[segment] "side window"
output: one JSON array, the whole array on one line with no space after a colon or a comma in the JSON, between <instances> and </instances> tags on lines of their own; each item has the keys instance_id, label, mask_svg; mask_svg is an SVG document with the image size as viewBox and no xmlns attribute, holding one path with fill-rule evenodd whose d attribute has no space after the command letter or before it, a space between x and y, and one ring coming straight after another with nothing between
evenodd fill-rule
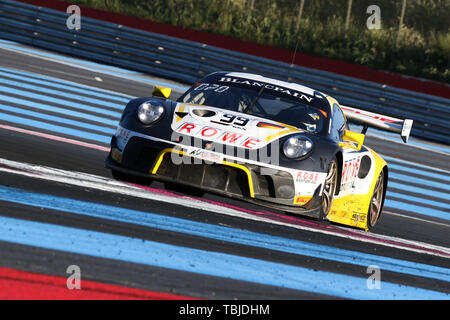
<instances>
[{"instance_id":1,"label":"side window","mask_svg":"<svg viewBox=\"0 0 450 320\"><path fill-rule=\"evenodd\" d=\"M331 128L331 138L337 140L341 140L342 137L344 132L347 128L345 117L340 107L336 104L334 104L333 107L333 116Z\"/></svg>"}]
</instances>

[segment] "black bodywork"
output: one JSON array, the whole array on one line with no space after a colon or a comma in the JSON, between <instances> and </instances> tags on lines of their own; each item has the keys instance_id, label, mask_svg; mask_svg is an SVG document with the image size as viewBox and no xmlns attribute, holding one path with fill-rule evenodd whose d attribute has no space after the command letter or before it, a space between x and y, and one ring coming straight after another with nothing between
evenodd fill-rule
<instances>
[{"instance_id":1,"label":"black bodywork","mask_svg":"<svg viewBox=\"0 0 450 320\"><path fill-rule=\"evenodd\" d=\"M182 164L176 165L171 161L169 152L163 157L156 175L151 173L163 150L174 147L174 143L193 143L192 138L178 134L174 136L171 125L177 103L183 100L183 96L177 101L155 97L136 98L130 101L124 110L118 126L146 136L157 138L153 140L136 136L130 138L124 150L119 150L115 135L111 139L111 150L105 162L105 166L115 172L193 187L234 198L244 199L251 202L289 212L298 213L314 217L321 218L321 200L319 194L322 185L318 185L312 200L308 202L305 206L293 205L293 200L295 195L294 182L290 174L281 170L275 170L271 175L261 174L261 169L264 165L264 159L257 159L262 165L243 164L251 174L251 179L253 184L254 198L250 197L250 188L247 174L241 168L219 164ZM279 167L308 171L327 172L330 162L336 157L339 163L341 149L336 140L331 138L329 133L332 120L329 120L321 133L314 133L304 132L303 134L313 141L315 147L307 158L299 160L287 159L281 150L279 153ZM151 125L143 125L137 117L137 108L143 103L149 101L162 106L166 109L163 117ZM270 154L272 147L280 148L291 135L281 137L277 143L268 143L266 154ZM317 97L322 96L324 103L320 104L322 110L332 119L332 111L330 105L322 94L318 93ZM199 81L209 82L227 73L215 73ZM122 156L119 162L111 155L115 150L121 152ZM207 148L208 141L203 140L195 144L201 143L203 148ZM236 148L235 156L243 155ZM246 150L244 157L248 159L249 154Z\"/></svg>"}]
</instances>

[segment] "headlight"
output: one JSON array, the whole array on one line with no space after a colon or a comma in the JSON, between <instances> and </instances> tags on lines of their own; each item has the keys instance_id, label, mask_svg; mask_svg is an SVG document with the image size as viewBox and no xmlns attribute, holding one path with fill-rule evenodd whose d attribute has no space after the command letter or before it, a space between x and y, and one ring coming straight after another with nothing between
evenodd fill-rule
<instances>
[{"instance_id":1,"label":"headlight","mask_svg":"<svg viewBox=\"0 0 450 320\"><path fill-rule=\"evenodd\" d=\"M137 112L138 117L141 122L146 125L150 124L160 119L164 113L165 110L163 106L159 105L156 105L149 102L144 102L138 107Z\"/></svg>"},{"instance_id":2,"label":"headlight","mask_svg":"<svg viewBox=\"0 0 450 320\"><path fill-rule=\"evenodd\" d=\"M293 136L286 140L283 145L283 151L286 157L291 159L295 159L303 157L310 153L313 147L313 143L309 138L301 136Z\"/></svg>"}]
</instances>

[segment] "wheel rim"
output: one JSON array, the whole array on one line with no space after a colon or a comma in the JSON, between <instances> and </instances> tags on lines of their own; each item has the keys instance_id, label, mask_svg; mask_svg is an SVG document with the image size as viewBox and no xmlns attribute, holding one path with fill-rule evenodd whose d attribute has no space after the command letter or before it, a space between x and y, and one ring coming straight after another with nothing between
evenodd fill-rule
<instances>
[{"instance_id":1,"label":"wheel rim","mask_svg":"<svg viewBox=\"0 0 450 320\"><path fill-rule=\"evenodd\" d=\"M329 213L336 188L337 180L337 166L335 161L332 161L327 176L325 180L325 184L323 192L322 201L322 208L325 216Z\"/></svg>"},{"instance_id":2,"label":"wheel rim","mask_svg":"<svg viewBox=\"0 0 450 320\"><path fill-rule=\"evenodd\" d=\"M374 190L370 206L370 222L371 226L374 226L378 219L380 214L383 197L384 181L383 182L384 179L382 174L380 174L377 180Z\"/></svg>"}]
</instances>

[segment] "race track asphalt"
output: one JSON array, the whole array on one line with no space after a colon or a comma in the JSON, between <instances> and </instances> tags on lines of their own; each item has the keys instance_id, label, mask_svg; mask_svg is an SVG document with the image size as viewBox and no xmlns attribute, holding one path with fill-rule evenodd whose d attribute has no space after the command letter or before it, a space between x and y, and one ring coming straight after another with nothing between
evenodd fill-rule
<instances>
[{"instance_id":1,"label":"race track asphalt","mask_svg":"<svg viewBox=\"0 0 450 320\"><path fill-rule=\"evenodd\" d=\"M110 172L104 166L108 138L120 113L116 107L130 97L150 96L154 84L172 86L176 98L187 85L98 64L83 63L71 57L58 56L33 48L9 43L0 49L0 267L65 277L68 265L79 265L83 279L140 289L210 299L450 299L450 203L448 199L450 167L448 146L412 139L412 144L390 143L391 136L367 135L366 144L385 156L392 171L384 215L371 233L332 224L320 225L314 220L265 209L245 202L208 194L201 200L164 190L162 183L153 182L149 189L113 183ZM371 289L367 286L368 268L372 265L380 266L381 274L381 289ZM97 101L109 93L113 96L103 105ZM81 173L75 179L70 174L75 172ZM77 109L76 103L87 107ZM97 109L106 110L103 115ZM86 114L84 118L75 112ZM64 100L74 103L65 105Z\"/></svg>"}]
</instances>

